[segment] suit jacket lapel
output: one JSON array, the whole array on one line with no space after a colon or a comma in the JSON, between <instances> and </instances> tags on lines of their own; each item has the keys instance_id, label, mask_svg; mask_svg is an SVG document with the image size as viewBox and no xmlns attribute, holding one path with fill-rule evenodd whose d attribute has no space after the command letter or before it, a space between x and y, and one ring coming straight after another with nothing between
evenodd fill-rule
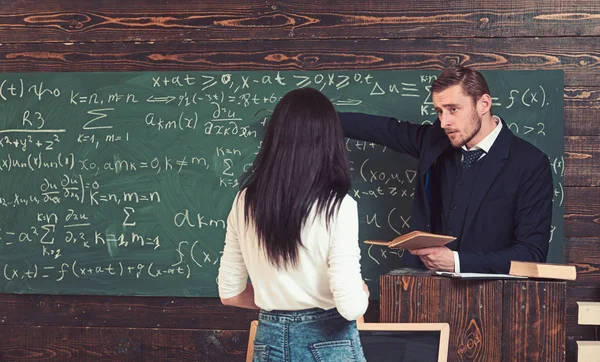
<instances>
[{"instance_id":1,"label":"suit jacket lapel","mask_svg":"<svg viewBox=\"0 0 600 362\"><path fill-rule=\"evenodd\" d=\"M509 150L513 135L504 121L502 119L503 126L501 131L491 148L489 152L481 161L483 161L479 171L479 175L471 195L465 219L464 229L462 233L463 237L475 218L483 200L487 192L493 183L496 177L503 167L509 155Z\"/></svg>"}]
</instances>

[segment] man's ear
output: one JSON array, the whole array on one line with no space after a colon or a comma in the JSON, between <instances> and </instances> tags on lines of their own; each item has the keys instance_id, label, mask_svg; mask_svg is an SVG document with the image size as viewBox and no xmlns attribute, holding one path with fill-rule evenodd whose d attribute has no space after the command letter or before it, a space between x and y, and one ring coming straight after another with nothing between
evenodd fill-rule
<instances>
[{"instance_id":1,"label":"man's ear","mask_svg":"<svg viewBox=\"0 0 600 362\"><path fill-rule=\"evenodd\" d=\"M489 94L483 94L479 99L476 106L478 115L481 117L490 112L490 111L492 104L492 100Z\"/></svg>"}]
</instances>

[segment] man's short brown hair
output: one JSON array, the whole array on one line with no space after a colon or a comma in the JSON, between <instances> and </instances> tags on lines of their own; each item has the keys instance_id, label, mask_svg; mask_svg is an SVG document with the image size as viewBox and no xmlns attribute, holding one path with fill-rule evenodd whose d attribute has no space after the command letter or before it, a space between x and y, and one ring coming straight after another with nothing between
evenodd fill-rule
<instances>
[{"instance_id":1,"label":"man's short brown hair","mask_svg":"<svg viewBox=\"0 0 600 362\"><path fill-rule=\"evenodd\" d=\"M452 86L461 84L463 92L472 98L475 104L484 94L490 95L489 87L484 77L478 72L470 68L458 65L454 65L445 69L438 79L433 82L431 90L432 93L438 93Z\"/></svg>"}]
</instances>

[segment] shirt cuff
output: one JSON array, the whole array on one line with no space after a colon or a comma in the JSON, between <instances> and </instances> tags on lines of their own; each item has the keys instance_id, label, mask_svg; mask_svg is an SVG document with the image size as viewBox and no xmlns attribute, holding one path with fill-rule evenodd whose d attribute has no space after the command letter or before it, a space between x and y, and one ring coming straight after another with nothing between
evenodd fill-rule
<instances>
[{"instance_id":1,"label":"shirt cuff","mask_svg":"<svg viewBox=\"0 0 600 362\"><path fill-rule=\"evenodd\" d=\"M454 272L456 273L460 273L460 262L458 252L454 251L453 250L454 258Z\"/></svg>"}]
</instances>

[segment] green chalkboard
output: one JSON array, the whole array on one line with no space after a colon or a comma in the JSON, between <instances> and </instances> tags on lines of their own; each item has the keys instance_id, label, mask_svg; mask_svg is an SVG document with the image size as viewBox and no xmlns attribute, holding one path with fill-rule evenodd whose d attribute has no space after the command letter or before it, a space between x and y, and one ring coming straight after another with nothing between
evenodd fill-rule
<instances>
[{"instance_id":1,"label":"green chalkboard","mask_svg":"<svg viewBox=\"0 0 600 362\"><path fill-rule=\"evenodd\" d=\"M225 232L225 222L242 173L253 162L267 120L279 98L293 88L309 86L323 91L341 111L353 111L394 116L421 124L435 119L428 87L438 72L424 71L325 71L315 72L239 71L233 72L12 73L0 75L0 292L18 293L217 296L216 278ZM401 254L362 244L364 239L390 239L409 229L416 160L373 144L347 140L353 175L352 195L359 204L363 273L376 296L379 275L402 265ZM491 86L495 113L503 117L514 133L535 144L548 154L555 174L554 214L550 261L562 261L563 237L563 74L559 71L483 71Z\"/></svg>"}]
</instances>

